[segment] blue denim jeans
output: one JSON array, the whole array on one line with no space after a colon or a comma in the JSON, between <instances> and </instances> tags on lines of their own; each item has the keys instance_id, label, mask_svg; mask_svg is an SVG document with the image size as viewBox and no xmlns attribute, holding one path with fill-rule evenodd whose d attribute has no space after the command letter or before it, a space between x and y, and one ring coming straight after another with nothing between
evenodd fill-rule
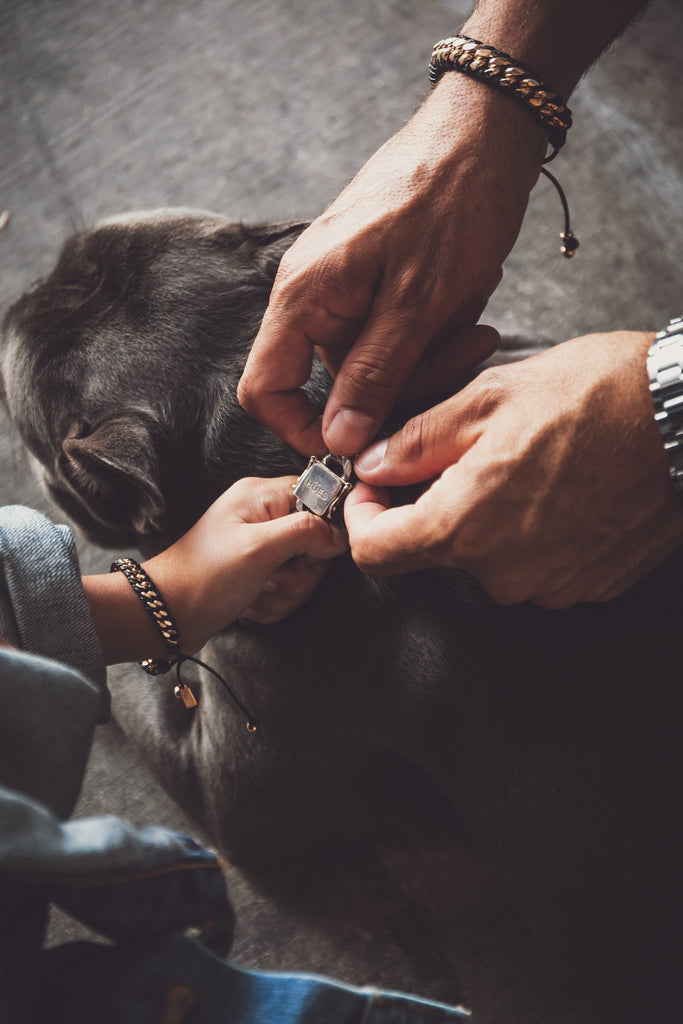
<instances>
[{"instance_id":1,"label":"blue denim jeans","mask_svg":"<svg viewBox=\"0 0 683 1024\"><path fill-rule=\"evenodd\" d=\"M112 815L69 821L82 780L95 725L107 715L105 668L81 583L74 545L68 530L25 508L0 509L0 635L21 650L0 649L0 1023L19 1024L49 1020L54 1024L149 1024L408 1024L433 1024L466 1018L465 1011L416 997L349 986L321 977L239 970L221 959L232 939L233 916L218 859L190 838L160 827L137 829ZM111 941L109 945L85 942L44 950L42 944L47 907L52 901ZM185 937L183 931L199 927L203 942Z\"/></svg>"}]
</instances>

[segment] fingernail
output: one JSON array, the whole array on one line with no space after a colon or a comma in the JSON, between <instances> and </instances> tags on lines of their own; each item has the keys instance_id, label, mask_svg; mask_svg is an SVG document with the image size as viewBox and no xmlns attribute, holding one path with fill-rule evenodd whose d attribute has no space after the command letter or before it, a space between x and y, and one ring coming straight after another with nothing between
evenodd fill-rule
<instances>
[{"instance_id":1,"label":"fingernail","mask_svg":"<svg viewBox=\"0 0 683 1024\"><path fill-rule=\"evenodd\" d=\"M371 471L379 467L384 457L388 444L388 439L386 438L370 446L359 458L355 460L354 467L357 472L362 473Z\"/></svg>"},{"instance_id":2,"label":"fingernail","mask_svg":"<svg viewBox=\"0 0 683 1024\"><path fill-rule=\"evenodd\" d=\"M335 415L330 425L325 432L325 441L330 451L336 454L351 455L362 450L375 433L376 429L375 421L370 416L352 409L342 408Z\"/></svg>"}]
</instances>

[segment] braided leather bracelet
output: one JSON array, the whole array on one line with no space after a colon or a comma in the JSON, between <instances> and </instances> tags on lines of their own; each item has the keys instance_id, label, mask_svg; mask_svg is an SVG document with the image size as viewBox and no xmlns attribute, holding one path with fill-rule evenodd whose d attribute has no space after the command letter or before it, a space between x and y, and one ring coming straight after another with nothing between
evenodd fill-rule
<instances>
[{"instance_id":1,"label":"braided leather bracelet","mask_svg":"<svg viewBox=\"0 0 683 1024\"><path fill-rule=\"evenodd\" d=\"M197 707L198 702L193 690L181 679L181 668L185 662L191 662L210 672L224 687L232 700L245 716L247 730L254 733L259 725L258 719L250 713L225 679L209 665L195 657L182 653L179 630L158 588L136 560L124 556L111 563L110 572L119 571L123 573L140 601L147 611L166 646L169 657L165 659L145 659L138 662L144 671L153 676L166 673L175 665L177 681L173 691L175 696L188 710Z\"/></svg>"},{"instance_id":2,"label":"braided leather bracelet","mask_svg":"<svg viewBox=\"0 0 683 1024\"><path fill-rule=\"evenodd\" d=\"M485 81L499 89L505 91L526 106L537 121L545 127L554 151L548 159L552 159L565 143L567 132L573 123L571 112L560 96L537 78L530 69L502 51L464 35L460 35L439 41L433 49L429 70L430 82L434 87L446 70L456 70Z\"/></svg>"},{"instance_id":3,"label":"braided leather bracelet","mask_svg":"<svg viewBox=\"0 0 683 1024\"><path fill-rule=\"evenodd\" d=\"M180 654L180 636L178 628L161 594L151 579L138 562L131 558L126 557L115 560L110 567L110 572L119 571L123 573L156 627L166 646L169 659L145 659L139 662L141 666L150 676L168 672Z\"/></svg>"},{"instance_id":4,"label":"braided leather bracelet","mask_svg":"<svg viewBox=\"0 0 683 1024\"><path fill-rule=\"evenodd\" d=\"M433 88L446 71L458 71L485 82L508 94L524 105L538 123L546 129L553 152L542 162L547 163L555 157L566 141L567 132L573 122L571 112L560 95L539 80L530 69L504 52L465 35L461 34L440 41L434 46L429 67L429 78ZM541 170L558 191L564 210L565 228L560 237L562 241L561 252L565 257L573 256L579 244L571 229L567 200L557 179L542 166Z\"/></svg>"}]
</instances>

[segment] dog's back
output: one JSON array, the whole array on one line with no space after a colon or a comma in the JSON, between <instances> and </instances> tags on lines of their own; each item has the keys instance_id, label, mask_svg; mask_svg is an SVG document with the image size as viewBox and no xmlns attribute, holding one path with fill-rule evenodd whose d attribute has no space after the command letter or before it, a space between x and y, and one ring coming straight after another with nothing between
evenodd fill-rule
<instances>
[{"instance_id":1,"label":"dog's back","mask_svg":"<svg viewBox=\"0 0 683 1024\"><path fill-rule=\"evenodd\" d=\"M496 609L464 574L435 571L383 582L365 579L346 558L331 567L315 599L276 627L234 626L213 641L205 659L219 668L262 721L261 731L250 735L210 676L200 678L198 711L187 713L172 696L170 683L113 682L115 713L167 788L222 846L243 857L276 853L292 842L344 833L366 823L396 777L396 761L413 763L438 785L522 904L529 921L558 951L592 972L605 947L614 947L615 983L623 984L632 960L667 965L681 937L673 910L683 841L675 821L682 803L678 724L682 709L677 608L681 561L677 556L616 602L554 613L527 606ZM112 220L69 241L53 274L8 313L2 362L5 402L57 501L97 542L158 550L185 530L220 492L241 476L297 472L304 460L246 417L235 401L235 389L282 254L303 224L248 228L208 214L162 212ZM317 364L308 389L321 408L330 382ZM625 896L638 891L636 911L625 913ZM656 919L656 940L642 941ZM586 935L584 921L602 921Z\"/></svg>"}]
</instances>

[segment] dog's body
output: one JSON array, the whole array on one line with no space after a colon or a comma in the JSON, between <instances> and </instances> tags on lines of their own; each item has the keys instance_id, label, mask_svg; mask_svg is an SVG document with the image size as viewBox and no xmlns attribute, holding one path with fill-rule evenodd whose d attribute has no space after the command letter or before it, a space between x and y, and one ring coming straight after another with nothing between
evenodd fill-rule
<instances>
[{"instance_id":1,"label":"dog's body","mask_svg":"<svg viewBox=\"0 0 683 1024\"><path fill-rule=\"evenodd\" d=\"M313 601L276 627L234 626L212 642L203 657L220 669L263 724L252 736L217 683L202 677L199 709L189 714L172 696L172 685L123 682L114 693L117 718L145 754L164 785L225 849L244 859L273 854L295 842L343 833L372 818L395 778L396 766L410 761L437 784L516 897L533 927L558 952L612 991L638 967L641 998L651 984L666 985L681 954L679 862L683 853L680 826L680 662L677 619L680 559L675 557L618 601L554 614L529 606L496 609L465 575L453 572L427 572L386 582L367 579L345 558L333 565ZM159 549L186 529L221 491L242 475L271 476L300 470L306 461L246 417L235 401L235 387L263 312L280 257L303 224L250 229L209 214L163 212L113 219L69 241L53 274L9 311L2 365L6 404L29 448L43 465L49 491L84 530L103 544ZM308 390L321 407L330 381L317 364Z\"/></svg>"}]
</instances>

